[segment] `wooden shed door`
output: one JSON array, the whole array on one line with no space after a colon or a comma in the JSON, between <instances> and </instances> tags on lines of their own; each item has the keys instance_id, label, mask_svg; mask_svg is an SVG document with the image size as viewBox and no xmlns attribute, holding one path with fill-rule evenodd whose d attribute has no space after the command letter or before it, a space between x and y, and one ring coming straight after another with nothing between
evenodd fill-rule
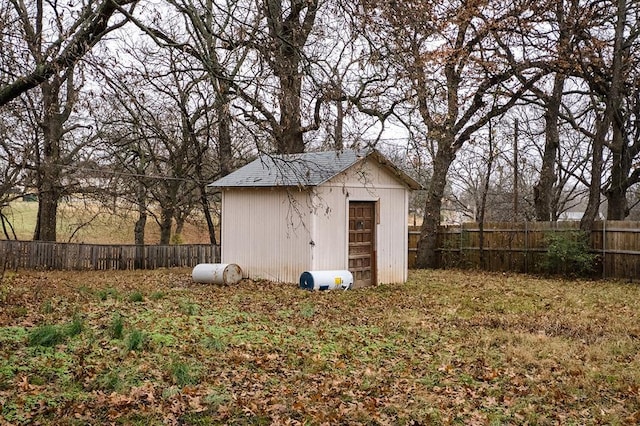
<instances>
[{"instance_id":1,"label":"wooden shed door","mask_svg":"<svg viewBox=\"0 0 640 426\"><path fill-rule=\"evenodd\" d=\"M348 260L349 270L353 275L354 280L353 287L356 288L372 285L375 281L375 226L376 222L375 213L375 202L349 202L349 241Z\"/></svg>"}]
</instances>

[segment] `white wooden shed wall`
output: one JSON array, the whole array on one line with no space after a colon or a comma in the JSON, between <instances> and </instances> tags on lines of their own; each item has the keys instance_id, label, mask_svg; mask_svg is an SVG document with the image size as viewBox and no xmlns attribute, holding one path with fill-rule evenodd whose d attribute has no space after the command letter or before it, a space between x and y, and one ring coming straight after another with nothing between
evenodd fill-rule
<instances>
[{"instance_id":1,"label":"white wooden shed wall","mask_svg":"<svg viewBox=\"0 0 640 426\"><path fill-rule=\"evenodd\" d=\"M377 282L382 283L406 282L407 276L407 247L408 189L394 176L374 161L367 161L356 165L316 189L316 204L331 208L331 215L320 212L310 218L315 222L312 227L316 245L313 249L313 259L312 268L316 270L335 269L348 269L348 233L349 201L370 201L377 202L376 248Z\"/></svg>"},{"instance_id":2,"label":"white wooden shed wall","mask_svg":"<svg viewBox=\"0 0 640 426\"><path fill-rule=\"evenodd\" d=\"M222 251L221 255L223 263L235 263L241 267L245 276L254 279L264 279L287 282L297 282L301 273L308 269L311 257L309 224L308 192L295 189L263 188L255 188L224 190L222 196L222 230L221 235Z\"/></svg>"},{"instance_id":3,"label":"white wooden shed wall","mask_svg":"<svg viewBox=\"0 0 640 426\"><path fill-rule=\"evenodd\" d=\"M372 159L357 163L339 175L317 187L304 190L293 188L232 188L223 190L222 201L222 263L238 263L246 276L255 279L266 279L285 282L298 282L301 272L313 270L348 269L348 218L350 201L377 201L376 251L377 283L405 282L407 278L407 242L408 188L384 167Z\"/></svg>"}]
</instances>

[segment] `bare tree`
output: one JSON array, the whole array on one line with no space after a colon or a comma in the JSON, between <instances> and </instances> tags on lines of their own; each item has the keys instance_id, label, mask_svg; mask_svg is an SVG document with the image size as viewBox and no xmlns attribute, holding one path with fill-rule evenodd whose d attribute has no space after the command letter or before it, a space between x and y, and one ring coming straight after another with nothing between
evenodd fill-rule
<instances>
[{"instance_id":1,"label":"bare tree","mask_svg":"<svg viewBox=\"0 0 640 426\"><path fill-rule=\"evenodd\" d=\"M267 23L268 36L267 40L256 40L258 50L278 81L278 120L264 102L256 103L257 99L250 97L244 98L264 114L271 124L270 128L275 141L277 153L295 153L304 152L305 148L303 134L318 127L319 123L315 122L308 126L303 126L302 121L301 100L303 77L303 50L314 26L319 6L319 0L292 0L285 2L278 0L262 0L260 6Z\"/></svg>"},{"instance_id":2,"label":"bare tree","mask_svg":"<svg viewBox=\"0 0 640 426\"><path fill-rule=\"evenodd\" d=\"M581 69L582 76L587 82L592 92L592 98L597 108L595 130L592 143L591 168L591 179L588 205L581 223L581 230L591 230L599 210L604 162L604 148L610 148L612 155L611 181L607 193L609 204L607 219L623 219L628 213L626 194L628 189L639 176L629 178L632 160L638 153L640 146L637 141L629 140L625 126L625 95L631 91L638 90L629 79L630 73L638 59L638 42L640 35L639 7L637 2L626 0L612 0L605 2L591 2L583 10L583 14L589 14L593 23L590 32L585 33L580 41Z\"/></svg>"},{"instance_id":3,"label":"bare tree","mask_svg":"<svg viewBox=\"0 0 640 426\"><path fill-rule=\"evenodd\" d=\"M413 99L426 129L427 137L434 145L432 178L429 185L417 257L417 267L433 267L436 263L436 237L443 197L447 182L447 174L456 154L475 132L484 127L491 118L502 114L515 104L528 87L516 83L514 76L531 66L526 60L515 69L502 59L512 53L500 50L498 41L529 12L524 6L503 7L497 3L437 5L424 1L411 1L398 8L392 2L362 1L366 14L365 21L380 34L378 39L386 59L392 60L404 75L413 94ZM488 103L496 91L508 95L495 104ZM538 77L532 73L530 80L535 81Z\"/></svg>"},{"instance_id":4,"label":"bare tree","mask_svg":"<svg viewBox=\"0 0 640 426\"><path fill-rule=\"evenodd\" d=\"M125 19L109 25L109 22L119 9L125 6L134 7L138 0L90 0L77 7L71 1L66 5L56 2L45 2L38 0L26 4L21 0L9 0L16 17L21 22L21 39L29 45L30 60L19 73L8 73L0 79L0 106L4 105L27 91L32 89L68 68L73 66L107 34L125 24ZM55 28L60 30L45 42L46 33ZM19 46L5 46L4 48L19 50ZM72 22L67 21L66 15L76 17Z\"/></svg>"}]
</instances>

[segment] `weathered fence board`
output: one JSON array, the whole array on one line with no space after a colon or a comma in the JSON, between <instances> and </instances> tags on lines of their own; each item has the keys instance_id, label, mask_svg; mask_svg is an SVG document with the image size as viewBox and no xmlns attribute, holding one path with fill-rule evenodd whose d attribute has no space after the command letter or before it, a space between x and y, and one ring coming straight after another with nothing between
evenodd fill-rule
<instances>
[{"instance_id":1,"label":"weathered fence board","mask_svg":"<svg viewBox=\"0 0 640 426\"><path fill-rule=\"evenodd\" d=\"M216 263L220 261L220 247L206 244L186 245L103 245L25 241L14 241L0 240L0 266L9 269L23 268L28 269L82 270L147 269L154 269L164 267L193 267L199 263Z\"/></svg>"},{"instance_id":2,"label":"weathered fence board","mask_svg":"<svg viewBox=\"0 0 640 426\"><path fill-rule=\"evenodd\" d=\"M547 238L552 233L578 231L579 222L538 222L510 223L485 223L482 231L483 243L481 247L480 240L481 231L477 223L470 223L440 227L437 238L438 256L438 266L443 268L450 267L467 267L495 271L510 271L530 273L538 273L542 271L541 265L547 250ZM640 279L640 222L618 221L602 221L595 224L590 243L591 251L599 256L598 273L605 277ZM414 267L418 240L420 232L418 228L410 227L409 236L409 268Z\"/></svg>"}]
</instances>

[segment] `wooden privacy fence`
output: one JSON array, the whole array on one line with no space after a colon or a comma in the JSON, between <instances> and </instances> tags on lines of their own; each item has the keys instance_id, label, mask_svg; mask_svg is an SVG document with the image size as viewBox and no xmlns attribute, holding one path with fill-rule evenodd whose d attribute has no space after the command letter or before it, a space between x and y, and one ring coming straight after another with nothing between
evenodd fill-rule
<instances>
[{"instance_id":1,"label":"wooden privacy fence","mask_svg":"<svg viewBox=\"0 0 640 426\"><path fill-rule=\"evenodd\" d=\"M0 245L0 268L15 269L19 268L32 269L77 270L152 269L164 267L193 267L199 263L218 263L220 258L220 247L208 244L188 245L102 245L29 241L13 241L1 240Z\"/></svg>"},{"instance_id":2,"label":"wooden privacy fence","mask_svg":"<svg viewBox=\"0 0 640 426\"><path fill-rule=\"evenodd\" d=\"M0 268L75 270L152 269L164 267L193 267L199 263L220 263L220 247L208 244L186 245L103 245L0 240ZM477 223L440 227L438 233L438 266L442 268L453 267L465 267L496 271L509 271L529 273L542 273L542 265L547 249L547 236L552 233L575 231L579 229L579 222L528 222L524 223L485 223L484 228L483 256L480 255L480 230ZM591 251L598 255L597 272L605 277L640 279L640 222L614 221L597 222L590 238ZM409 268L414 267L420 228L409 227Z\"/></svg>"},{"instance_id":3,"label":"wooden privacy fence","mask_svg":"<svg viewBox=\"0 0 640 426\"><path fill-rule=\"evenodd\" d=\"M553 233L571 232L579 230L579 222L527 222L523 223L484 223L484 240L481 257L480 238L480 230L477 223L466 223L461 225L441 226L438 232L438 266L442 268L453 267L465 267L482 269L492 271L509 271L529 273L540 273L547 250L547 237ZM596 266L596 273L603 277L640 279L640 222L618 221L598 221L595 225L590 237L591 252L598 255ZM420 228L411 227L409 233L409 268L414 267Z\"/></svg>"}]
</instances>

